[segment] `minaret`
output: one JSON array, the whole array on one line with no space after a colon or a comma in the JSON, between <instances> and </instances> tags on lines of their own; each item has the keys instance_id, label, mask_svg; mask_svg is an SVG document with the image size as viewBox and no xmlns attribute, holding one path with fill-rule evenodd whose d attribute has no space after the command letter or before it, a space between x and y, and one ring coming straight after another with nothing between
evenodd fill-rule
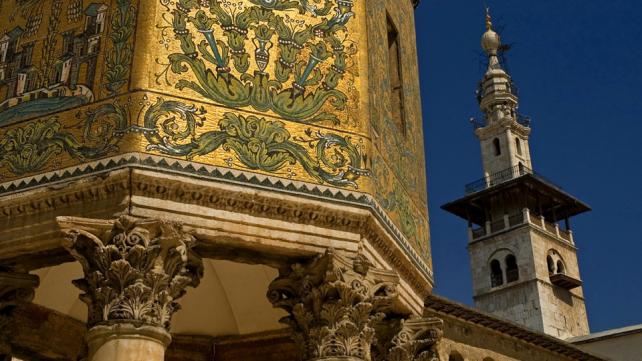
<instances>
[{"instance_id":1,"label":"minaret","mask_svg":"<svg viewBox=\"0 0 642 361\"><path fill-rule=\"evenodd\" d=\"M485 176L492 175L511 168L520 169L532 168L530 157L528 139L530 132L528 119L522 117L517 113L518 105L518 99L510 77L502 68L498 58L498 51L500 47L500 37L492 28L492 22L489 12L486 17L486 25L487 31L483 34L481 42L482 47L488 56L488 68L478 90L478 96L480 100L480 107L484 115L484 121L480 123L474 122L477 129L476 134L481 143L482 157Z\"/></svg>"},{"instance_id":2,"label":"minaret","mask_svg":"<svg viewBox=\"0 0 642 361\"><path fill-rule=\"evenodd\" d=\"M572 216L591 210L588 206L533 171L529 146L530 122L518 113L518 98L510 76L501 66L498 56L500 37L493 29L490 14L486 13L486 30L480 43L488 56L488 67L477 94L484 120L474 122L476 135L480 141L484 174L483 178L466 186L466 196L441 207L468 221L469 237L468 249L472 268L475 305L480 309L555 337L564 338L587 334L589 330L577 259L577 250L569 221Z\"/></svg>"}]
</instances>

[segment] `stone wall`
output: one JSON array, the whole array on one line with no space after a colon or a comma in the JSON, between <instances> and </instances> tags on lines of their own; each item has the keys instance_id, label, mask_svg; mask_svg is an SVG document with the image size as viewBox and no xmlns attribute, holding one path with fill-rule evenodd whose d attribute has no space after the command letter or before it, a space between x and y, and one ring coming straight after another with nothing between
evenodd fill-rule
<instances>
[{"instance_id":1,"label":"stone wall","mask_svg":"<svg viewBox=\"0 0 642 361\"><path fill-rule=\"evenodd\" d=\"M561 338L583 335L589 332L586 310L581 287L569 290L553 285L550 280L546 255L553 251L564 261L564 274L576 279L580 279L577 257L577 249L569 242L545 233L529 224L518 228L470 243L468 248L473 272L474 296L477 307L505 319L519 323L533 329ZM519 273L519 281L506 283L505 265L504 258L509 254L516 256ZM491 287L491 275L490 262L494 259L500 261L504 274L504 284L496 287Z\"/></svg>"},{"instance_id":2,"label":"stone wall","mask_svg":"<svg viewBox=\"0 0 642 361\"><path fill-rule=\"evenodd\" d=\"M439 349L440 356L442 360L449 360L450 355L462 355L460 361L479 361L483 360L506 361L518 360L521 361L550 361L573 360L573 359L547 351L541 348L511 337L503 336L495 331L487 330L481 327L450 318L445 320L446 325L444 329L444 338L440 344Z\"/></svg>"},{"instance_id":3,"label":"stone wall","mask_svg":"<svg viewBox=\"0 0 642 361\"><path fill-rule=\"evenodd\" d=\"M589 327L582 287L578 287L571 290L567 290L550 283L547 261L547 256L553 249L563 261L565 274L576 279L581 279L577 257L577 250L574 245L538 231L534 230L531 235L537 278L541 280L538 284L538 293L540 294L544 331L548 334L562 338L585 335L589 333Z\"/></svg>"},{"instance_id":4,"label":"stone wall","mask_svg":"<svg viewBox=\"0 0 642 361\"><path fill-rule=\"evenodd\" d=\"M499 290L492 293L476 297L475 300L476 307L484 311L491 313L500 318L518 323L533 330L539 331L543 330L542 311L541 309L540 296L538 292L537 281L526 281L515 284L510 284Z\"/></svg>"},{"instance_id":5,"label":"stone wall","mask_svg":"<svg viewBox=\"0 0 642 361\"><path fill-rule=\"evenodd\" d=\"M513 323L501 320L487 314L436 296L429 296L424 316L438 317L444 320L444 336L438 347L441 361L501 361L518 360L523 361L600 360L599 357L583 352L574 346L556 338L526 329Z\"/></svg>"},{"instance_id":6,"label":"stone wall","mask_svg":"<svg viewBox=\"0 0 642 361\"><path fill-rule=\"evenodd\" d=\"M491 278L490 263L492 259L496 259L505 267L504 257L509 253L516 257L519 270L519 280L527 280L535 277L535 271L533 268L533 255L530 243L530 230L528 226L524 226L509 232L497 234L492 237L470 243L468 248L473 279L474 295L478 296L491 290Z\"/></svg>"}]
</instances>

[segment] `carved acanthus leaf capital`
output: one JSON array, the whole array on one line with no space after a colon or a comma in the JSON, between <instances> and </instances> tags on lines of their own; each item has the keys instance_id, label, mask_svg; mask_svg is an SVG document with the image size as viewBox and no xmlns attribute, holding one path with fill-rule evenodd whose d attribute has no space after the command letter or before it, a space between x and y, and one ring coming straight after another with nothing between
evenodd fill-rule
<instances>
[{"instance_id":1,"label":"carved acanthus leaf capital","mask_svg":"<svg viewBox=\"0 0 642 361\"><path fill-rule=\"evenodd\" d=\"M398 277L392 272L373 269L365 259L360 257L353 261L347 259L331 250L306 265L296 264L290 268L282 271L279 277L269 285L268 297L273 306L285 310L289 315L280 321L292 327L295 341L301 349L305 360L320 360L342 358L349 360L371 360L370 349L375 337L374 325L385 317L385 313L391 310L397 295Z\"/></svg>"},{"instance_id":2,"label":"carved acanthus leaf capital","mask_svg":"<svg viewBox=\"0 0 642 361\"><path fill-rule=\"evenodd\" d=\"M179 223L156 219L138 219L128 216L123 216L114 221L59 217L58 221L66 237L64 246L82 265L84 272L84 278L74 281L75 285L84 292L80 297L89 307L88 323L89 327L122 323L128 323L168 328L173 313L179 309L177 300L185 294L187 286L196 287L202 277L203 267L202 261L192 250L195 244L195 238L183 229Z\"/></svg>"},{"instance_id":3,"label":"carved acanthus leaf capital","mask_svg":"<svg viewBox=\"0 0 642 361\"><path fill-rule=\"evenodd\" d=\"M387 361L439 361L439 357L436 348L437 344L443 335L443 321L437 318L429 318L425 319L418 319L402 320L400 326L400 331L392 338L388 355L385 359Z\"/></svg>"}]
</instances>

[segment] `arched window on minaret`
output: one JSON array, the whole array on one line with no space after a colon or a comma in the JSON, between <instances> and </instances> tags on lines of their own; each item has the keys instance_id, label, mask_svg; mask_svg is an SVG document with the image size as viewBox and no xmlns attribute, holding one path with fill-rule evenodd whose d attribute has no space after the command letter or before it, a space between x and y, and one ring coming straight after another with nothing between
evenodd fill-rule
<instances>
[{"instance_id":1,"label":"arched window on minaret","mask_svg":"<svg viewBox=\"0 0 642 361\"><path fill-rule=\"evenodd\" d=\"M508 255L507 255L505 259L506 265L506 282L509 283L517 281L519 278L519 270L517 264L516 258L514 255L510 254Z\"/></svg>"},{"instance_id":2,"label":"arched window on minaret","mask_svg":"<svg viewBox=\"0 0 642 361\"><path fill-rule=\"evenodd\" d=\"M551 256L549 254L547 257L547 263L549 275L553 275L555 272L555 264Z\"/></svg>"},{"instance_id":3,"label":"arched window on minaret","mask_svg":"<svg viewBox=\"0 0 642 361\"><path fill-rule=\"evenodd\" d=\"M496 137L493 141L494 153L495 156L497 156L501 155L501 149L500 140L497 138Z\"/></svg>"},{"instance_id":4,"label":"arched window on minaret","mask_svg":"<svg viewBox=\"0 0 642 361\"><path fill-rule=\"evenodd\" d=\"M491 272L491 287L496 287L501 286L504 282L503 277L503 273L501 265L499 261L495 259L493 259L490 264Z\"/></svg>"},{"instance_id":5,"label":"arched window on minaret","mask_svg":"<svg viewBox=\"0 0 642 361\"><path fill-rule=\"evenodd\" d=\"M547 257L547 263L549 275L562 274L566 274L566 269L564 261L561 256L558 252L554 250L549 250Z\"/></svg>"},{"instance_id":6,"label":"arched window on minaret","mask_svg":"<svg viewBox=\"0 0 642 361\"><path fill-rule=\"evenodd\" d=\"M516 136L515 141L515 142L517 154L521 156L522 154L522 150L521 141L518 136L517 138Z\"/></svg>"}]
</instances>

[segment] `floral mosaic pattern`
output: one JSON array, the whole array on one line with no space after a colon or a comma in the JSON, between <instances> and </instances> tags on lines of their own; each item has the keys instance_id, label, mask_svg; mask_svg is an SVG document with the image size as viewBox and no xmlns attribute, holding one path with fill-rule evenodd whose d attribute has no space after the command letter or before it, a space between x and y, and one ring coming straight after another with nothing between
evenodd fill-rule
<instances>
[{"instance_id":1,"label":"floral mosaic pattern","mask_svg":"<svg viewBox=\"0 0 642 361\"><path fill-rule=\"evenodd\" d=\"M54 116L44 119L31 122L0 132L0 173L5 167L8 172L18 176L41 171L51 166L55 166L55 158L63 154L80 161L98 159L118 150L118 145L125 134L130 120L128 105L115 102L101 105L77 115L81 122L81 134L65 127L58 116Z\"/></svg>"},{"instance_id":2,"label":"floral mosaic pattern","mask_svg":"<svg viewBox=\"0 0 642 361\"><path fill-rule=\"evenodd\" d=\"M266 120L262 117L238 115L232 112L226 112L218 123L220 129L201 133L198 129L208 122L206 109L199 108L176 101L159 99L145 111L143 132L149 144L147 150L188 159L209 154L221 148L233 154L244 167L269 173L278 172L289 166L297 164L318 182L336 186L358 188L356 180L360 177L369 175L369 171L363 168L363 156L359 146L352 143L350 137L309 129L305 130L306 138L292 136L283 122Z\"/></svg>"}]
</instances>

